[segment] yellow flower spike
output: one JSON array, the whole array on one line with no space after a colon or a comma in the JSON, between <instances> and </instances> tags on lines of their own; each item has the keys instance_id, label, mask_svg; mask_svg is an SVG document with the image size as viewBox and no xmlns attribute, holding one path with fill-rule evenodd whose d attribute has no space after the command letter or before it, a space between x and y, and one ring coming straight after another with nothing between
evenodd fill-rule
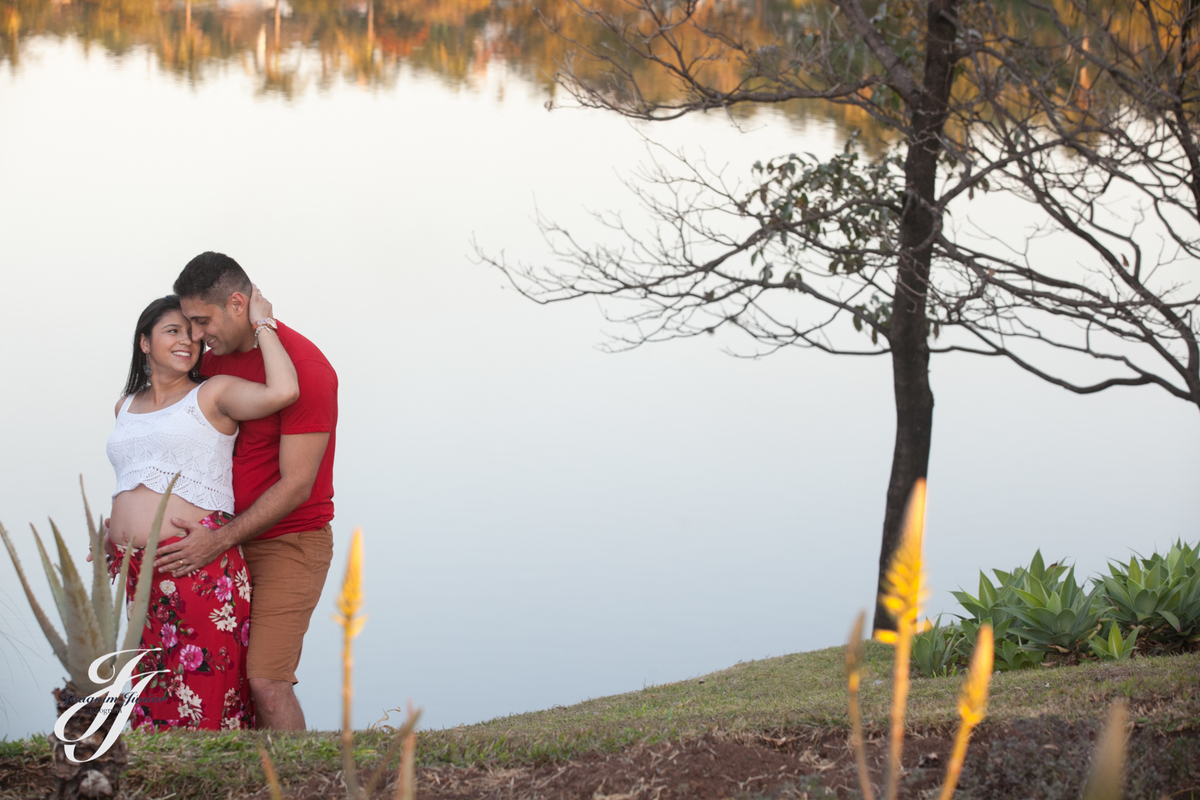
<instances>
[{"instance_id":1,"label":"yellow flower spike","mask_svg":"<svg viewBox=\"0 0 1200 800\"><path fill-rule=\"evenodd\" d=\"M861 668L865 654L862 638L862 631L864 623L865 612L860 612L852 629L851 635L846 647L845 658L845 668L849 688L852 693L857 692L861 678Z\"/></svg>"},{"instance_id":2,"label":"yellow flower spike","mask_svg":"<svg viewBox=\"0 0 1200 800\"><path fill-rule=\"evenodd\" d=\"M1123 791L1128 729L1128 705L1126 700L1118 699L1110 707L1106 722L1093 756L1093 765L1086 783L1082 800L1119 800L1123 795Z\"/></svg>"},{"instance_id":3,"label":"yellow flower spike","mask_svg":"<svg viewBox=\"0 0 1200 800\"><path fill-rule=\"evenodd\" d=\"M888 778L886 796L890 800L896 800L901 766L905 714L910 678L910 660L912 639L922 604L926 598L927 593L924 587L921 551L925 513L926 485L924 479L919 479L914 486L908 504L901 541L892 559L884 579L884 605L893 612L896 623L895 647Z\"/></svg>"},{"instance_id":4,"label":"yellow flower spike","mask_svg":"<svg viewBox=\"0 0 1200 800\"><path fill-rule=\"evenodd\" d=\"M985 623L979 630L970 663L967 677L963 684L958 705L961 721L958 729L939 800L950 800L954 794L961 772L971 732L986 716L989 687L993 669L994 647L993 631L990 625Z\"/></svg>"},{"instance_id":5,"label":"yellow flower spike","mask_svg":"<svg viewBox=\"0 0 1200 800\"><path fill-rule=\"evenodd\" d=\"M260 743L258 746L258 751L265 776L268 783L270 794L272 800L283 800L282 790L277 773L268 753L264 746Z\"/></svg>"},{"instance_id":6,"label":"yellow flower spike","mask_svg":"<svg viewBox=\"0 0 1200 800\"><path fill-rule=\"evenodd\" d=\"M353 665L352 640L357 636L366 620L358 614L362 604L362 529L355 529L352 538L346 573L337 602L339 613L332 618L343 628L343 716L342 739L343 763L348 798L355 800L359 797L356 767L353 754L353 733L351 725L351 714L353 693L352 678Z\"/></svg>"},{"instance_id":7,"label":"yellow flower spike","mask_svg":"<svg viewBox=\"0 0 1200 800\"><path fill-rule=\"evenodd\" d=\"M979 631L969 667L967 679L964 683L958 706L960 715L964 723L973 727L979 724L985 717L988 704L988 695L991 677L993 673L994 643L992 626L984 622Z\"/></svg>"},{"instance_id":8,"label":"yellow flower spike","mask_svg":"<svg viewBox=\"0 0 1200 800\"><path fill-rule=\"evenodd\" d=\"M336 602L339 614L334 616L334 620L343 627L352 623L353 619L358 613L362 605L362 583L361 579L362 565L362 534L361 529L356 529L353 535L346 573L341 590Z\"/></svg>"},{"instance_id":9,"label":"yellow flower spike","mask_svg":"<svg viewBox=\"0 0 1200 800\"><path fill-rule=\"evenodd\" d=\"M921 478L914 486L907 509L900 543L885 575L883 604L893 613L898 631L902 622L907 621L911 628L915 628L921 607L928 596L925 586L922 556L922 545L926 498L926 482Z\"/></svg>"},{"instance_id":10,"label":"yellow flower spike","mask_svg":"<svg viewBox=\"0 0 1200 800\"><path fill-rule=\"evenodd\" d=\"M865 757L861 718L857 695L861 680L861 669L866 656L862 635L866 612L860 612L855 622L846 650L846 673L849 695L849 710L852 728L852 741L855 753L859 779L864 800L875 800Z\"/></svg>"},{"instance_id":11,"label":"yellow flower spike","mask_svg":"<svg viewBox=\"0 0 1200 800\"><path fill-rule=\"evenodd\" d=\"M396 800L415 800L415 756L416 734L412 730L404 739L403 748L395 796ZM416 715L410 699L407 704L407 720L415 722Z\"/></svg>"}]
</instances>

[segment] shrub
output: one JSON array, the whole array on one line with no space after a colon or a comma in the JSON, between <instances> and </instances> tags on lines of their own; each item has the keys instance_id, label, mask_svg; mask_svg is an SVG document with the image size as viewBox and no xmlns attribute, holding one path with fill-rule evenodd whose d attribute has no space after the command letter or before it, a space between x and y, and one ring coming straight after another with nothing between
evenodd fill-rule
<instances>
[{"instance_id":1,"label":"shrub","mask_svg":"<svg viewBox=\"0 0 1200 800\"><path fill-rule=\"evenodd\" d=\"M1088 641L1092 651L1101 660L1127 660L1136 649L1138 636L1140 629L1135 627L1127 636L1122 636L1120 632L1120 626L1114 622L1110 622L1108 636L1097 636Z\"/></svg>"},{"instance_id":2,"label":"shrub","mask_svg":"<svg viewBox=\"0 0 1200 800\"><path fill-rule=\"evenodd\" d=\"M1022 621L1014 614L1014 609L1028 605L1018 592L1031 586L1031 581L1057 592L1069 568L1056 563L1046 566L1039 549L1027 567L1019 567L1009 572L997 569L993 571L998 583L994 584L984 573L980 572L978 595L974 596L962 590L952 592L969 616L960 617L964 643L975 641L980 626L986 623L992 625L994 636L994 665L997 670L1005 671L1026 668L1042 663L1046 655L1045 650L1034 646L1027 636L1022 636ZM964 645L959 652L959 663L964 664L967 656Z\"/></svg>"},{"instance_id":3,"label":"shrub","mask_svg":"<svg viewBox=\"0 0 1200 800\"><path fill-rule=\"evenodd\" d=\"M1193 546L1177 541L1166 555L1155 553L1148 558L1131 558L1127 566L1119 563L1109 563L1110 575L1095 579L1107 614L1121 629L1135 636L1141 631L1141 647L1154 653L1187 649L1200 643L1200 545Z\"/></svg>"},{"instance_id":4,"label":"shrub","mask_svg":"<svg viewBox=\"0 0 1200 800\"><path fill-rule=\"evenodd\" d=\"M942 626L940 616L930 627L914 636L912 647L912 666L915 671L925 677L934 677L954 675L958 674L960 665L964 660L964 654L969 654L971 643L975 641L977 629L969 639L964 635L962 627L957 624Z\"/></svg>"},{"instance_id":5,"label":"shrub","mask_svg":"<svg viewBox=\"0 0 1200 800\"><path fill-rule=\"evenodd\" d=\"M1003 606L1015 618L1008 631L1028 643L1030 648L1048 653L1057 653L1075 659L1088 648L1088 642L1101 628L1101 618L1105 608L1103 602L1096 602L1100 590L1094 587L1089 593L1077 582L1073 566L1062 576L1046 574L1040 578L1031 570L1017 576L1016 599Z\"/></svg>"},{"instance_id":6,"label":"shrub","mask_svg":"<svg viewBox=\"0 0 1200 800\"><path fill-rule=\"evenodd\" d=\"M1179 540L1164 554L1131 558L1128 564L1110 563L1108 575L1095 578L1090 593L1077 582L1073 568L1056 562L1047 567L1039 550L1028 565L1008 572L993 569L996 583L980 572L978 595L959 590L953 593L966 612L958 624L964 642L972 642L984 621L992 625L995 636L995 667L999 670L1020 669L1044 663L1047 657L1072 660L1087 657L1124 660L1138 650L1158 653L1192 649L1200 645L1200 544L1188 545ZM919 658L921 670L926 662L935 670L934 660L951 634L948 628L935 633L930 631ZM957 658L948 669L965 664L965 646L959 642Z\"/></svg>"},{"instance_id":7,"label":"shrub","mask_svg":"<svg viewBox=\"0 0 1200 800\"><path fill-rule=\"evenodd\" d=\"M1008 671L1028 668L1042 664L1046 656L1046 652L1032 648L1018 636L1008 633L1006 622L1005 627L1004 638L996 639L994 659L995 667L998 671ZM963 628L966 635L972 635L976 627L967 621L963 621Z\"/></svg>"}]
</instances>

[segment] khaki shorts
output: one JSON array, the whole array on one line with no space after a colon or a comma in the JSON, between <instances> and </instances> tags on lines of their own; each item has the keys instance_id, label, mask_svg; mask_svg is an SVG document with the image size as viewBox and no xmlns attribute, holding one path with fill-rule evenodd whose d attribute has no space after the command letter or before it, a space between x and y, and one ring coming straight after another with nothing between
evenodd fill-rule
<instances>
[{"instance_id":1,"label":"khaki shorts","mask_svg":"<svg viewBox=\"0 0 1200 800\"><path fill-rule=\"evenodd\" d=\"M247 656L247 677L296 682L295 671L299 663L303 641L313 611L318 603L332 559L332 534L330 525L322 529L281 535L273 538L252 540L241 546L249 568L252 588L249 641Z\"/></svg>"}]
</instances>

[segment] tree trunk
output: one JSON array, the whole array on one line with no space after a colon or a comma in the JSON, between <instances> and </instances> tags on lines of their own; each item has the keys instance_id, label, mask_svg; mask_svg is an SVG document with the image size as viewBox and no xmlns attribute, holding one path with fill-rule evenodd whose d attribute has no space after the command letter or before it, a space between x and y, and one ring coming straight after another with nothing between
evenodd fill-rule
<instances>
[{"instance_id":1,"label":"tree trunk","mask_svg":"<svg viewBox=\"0 0 1200 800\"><path fill-rule=\"evenodd\" d=\"M52 750L55 780L53 800L74 800L78 798L116 798L120 796L120 778L128 760L128 747L121 735L111 748L94 761L87 761L101 746L117 716L116 712L110 713L106 722L92 735L81 741L78 740L92 724L99 710L99 706L88 706L75 713L68 721L64 731L68 739L76 744L74 754L82 763L70 760L65 753L65 745L53 732L47 736ZM78 701L72 685L68 684L67 688L53 690L59 717Z\"/></svg>"},{"instance_id":2,"label":"tree trunk","mask_svg":"<svg viewBox=\"0 0 1200 800\"><path fill-rule=\"evenodd\" d=\"M938 222L932 209L935 200L938 157L942 154L941 135L946 119L955 58L955 18L959 0L933 0L928 6L925 71L921 88L912 108L911 130L905 164L906 202L900 225L900 256L889 337L892 359L897 425L892 467L888 488L879 565L879 585L874 622L874 630L895 630L895 622L882 603L883 579L900 540L906 503L916 481L927 474L932 431L933 397L929 381L929 329L926 307L927 288L932 257L931 238Z\"/></svg>"}]
</instances>

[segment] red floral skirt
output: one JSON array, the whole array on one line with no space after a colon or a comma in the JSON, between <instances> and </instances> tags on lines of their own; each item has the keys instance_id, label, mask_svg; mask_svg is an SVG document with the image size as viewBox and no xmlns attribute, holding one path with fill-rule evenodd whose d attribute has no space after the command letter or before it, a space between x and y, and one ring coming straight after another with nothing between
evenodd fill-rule
<instances>
[{"instance_id":1,"label":"red floral skirt","mask_svg":"<svg viewBox=\"0 0 1200 800\"><path fill-rule=\"evenodd\" d=\"M246 671L251 589L249 573L240 546L228 549L211 563L189 575L179 578L154 570L147 614L140 649L155 649L138 661L137 673L162 670L141 693L132 716L133 728L150 730L195 729L207 730L253 728L254 712ZM132 603L144 553L140 547L132 552L126 583L126 598ZM214 531L233 518L224 512L214 512L199 523ZM113 547L109 567L114 580L117 576L124 548ZM181 537L170 537L159 544L164 545Z\"/></svg>"}]
</instances>

